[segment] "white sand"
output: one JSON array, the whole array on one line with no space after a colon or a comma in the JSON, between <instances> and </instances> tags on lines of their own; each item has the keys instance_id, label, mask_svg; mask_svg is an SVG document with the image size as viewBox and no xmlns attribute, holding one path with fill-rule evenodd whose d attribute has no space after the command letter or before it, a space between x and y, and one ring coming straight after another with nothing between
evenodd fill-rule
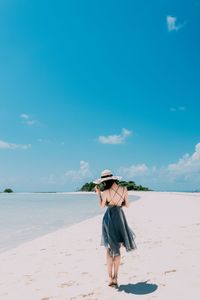
<instances>
[{"instance_id":1,"label":"white sand","mask_svg":"<svg viewBox=\"0 0 200 300\"><path fill-rule=\"evenodd\" d=\"M200 300L200 270L199 266L200 244L200 194L156 192L131 192L135 195L140 195L141 199L132 203L128 209L124 208L129 225L134 231L136 235L137 250L127 253L123 247L122 252L122 258L119 273L119 290L107 286L107 268L104 247L100 245L102 215L90 219L65 229L62 229L22 245L0 255L1 262L0 277L0 299L5 300L51 300L55 299L62 300L73 300L77 299L94 300L126 299L193 300Z\"/></svg>"}]
</instances>

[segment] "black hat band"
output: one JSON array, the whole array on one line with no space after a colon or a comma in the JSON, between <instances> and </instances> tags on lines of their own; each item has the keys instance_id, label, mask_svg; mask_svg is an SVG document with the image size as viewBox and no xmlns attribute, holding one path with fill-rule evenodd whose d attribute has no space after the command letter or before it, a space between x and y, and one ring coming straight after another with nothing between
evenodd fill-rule
<instances>
[{"instance_id":1,"label":"black hat band","mask_svg":"<svg viewBox=\"0 0 200 300\"><path fill-rule=\"evenodd\" d=\"M113 174L109 174L111 175L105 175L101 176L101 178L105 178L113 176Z\"/></svg>"}]
</instances>

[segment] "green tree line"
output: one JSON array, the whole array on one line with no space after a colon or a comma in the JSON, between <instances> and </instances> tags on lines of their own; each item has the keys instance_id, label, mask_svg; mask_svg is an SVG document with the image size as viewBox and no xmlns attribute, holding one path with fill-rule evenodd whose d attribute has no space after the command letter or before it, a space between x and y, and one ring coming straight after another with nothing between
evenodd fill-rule
<instances>
[{"instance_id":1,"label":"green tree line","mask_svg":"<svg viewBox=\"0 0 200 300\"><path fill-rule=\"evenodd\" d=\"M10 188L7 188L2 191L5 193L12 193L14 191Z\"/></svg>"},{"instance_id":2,"label":"green tree line","mask_svg":"<svg viewBox=\"0 0 200 300\"><path fill-rule=\"evenodd\" d=\"M143 185L138 185L133 181L118 181L118 184L122 186L126 186L128 190L145 191L149 191L151 190L147 187L141 186ZM80 191L94 191L94 188L96 184L95 184L92 182L88 182L84 184L79 190ZM104 188L103 184L100 184L99 187L102 192L104 189Z\"/></svg>"}]
</instances>

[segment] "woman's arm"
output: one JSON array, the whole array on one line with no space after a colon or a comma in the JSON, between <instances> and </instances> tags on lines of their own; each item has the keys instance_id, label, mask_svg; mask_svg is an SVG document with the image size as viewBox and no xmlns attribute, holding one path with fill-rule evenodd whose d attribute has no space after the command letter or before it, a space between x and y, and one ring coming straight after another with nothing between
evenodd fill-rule
<instances>
[{"instance_id":1,"label":"woman's arm","mask_svg":"<svg viewBox=\"0 0 200 300\"><path fill-rule=\"evenodd\" d=\"M128 196L128 191L126 186L125 189L125 193L124 191L125 195L124 193L125 204L125 207L129 207Z\"/></svg>"},{"instance_id":2,"label":"woman's arm","mask_svg":"<svg viewBox=\"0 0 200 300\"><path fill-rule=\"evenodd\" d=\"M104 192L102 196L100 189L96 186L95 185L95 190L97 193L99 198L99 202L102 209L103 208L105 207L106 199L104 195Z\"/></svg>"}]
</instances>

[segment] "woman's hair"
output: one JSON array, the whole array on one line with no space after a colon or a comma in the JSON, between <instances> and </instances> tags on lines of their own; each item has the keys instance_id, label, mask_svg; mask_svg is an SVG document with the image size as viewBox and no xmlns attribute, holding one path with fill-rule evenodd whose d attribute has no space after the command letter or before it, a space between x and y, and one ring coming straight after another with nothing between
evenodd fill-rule
<instances>
[{"instance_id":1,"label":"woman's hair","mask_svg":"<svg viewBox=\"0 0 200 300\"><path fill-rule=\"evenodd\" d=\"M110 179L103 182L103 189L105 190L110 189L112 185L114 182L118 184L118 180L114 179Z\"/></svg>"}]
</instances>

